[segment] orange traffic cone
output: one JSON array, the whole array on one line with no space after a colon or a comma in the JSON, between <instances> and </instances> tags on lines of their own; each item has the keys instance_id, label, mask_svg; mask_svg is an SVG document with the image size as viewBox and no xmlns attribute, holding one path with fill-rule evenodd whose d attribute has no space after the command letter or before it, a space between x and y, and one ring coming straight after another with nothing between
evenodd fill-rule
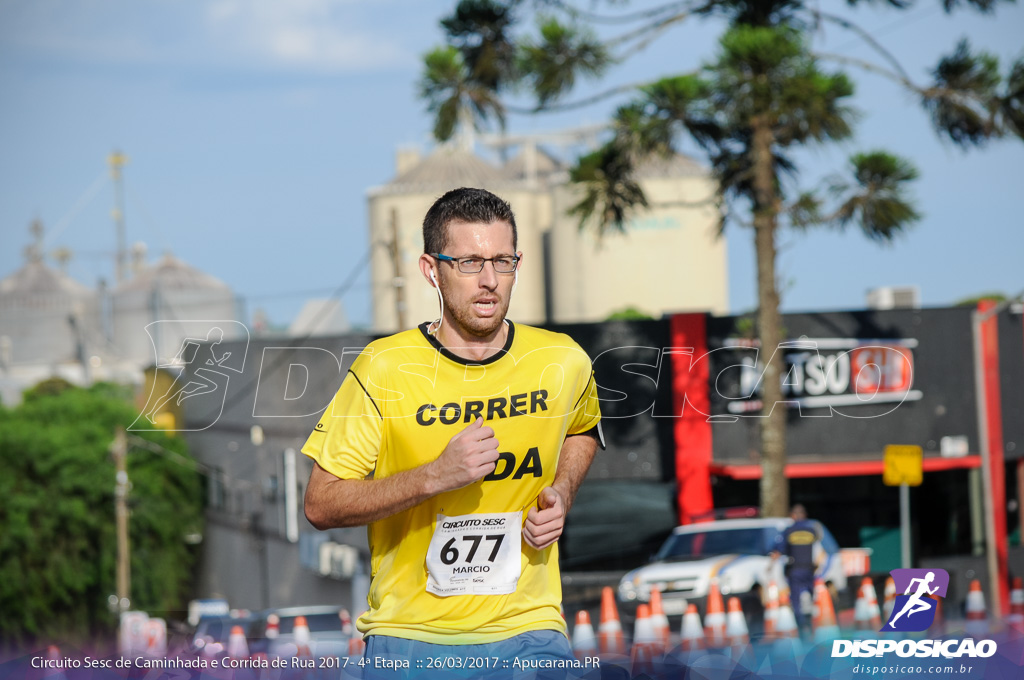
<instances>
[{"instance_id":1,"label":"orange traffic cone","mask_svg":"<svg viewBox=\"0 0 1024 680\"><path fill-rule=\"evenodd\" d=\"M701 650L705 648L705 635L704 631L697 608L695 604L689 604L683 618L680 639L680 646L685 651Z\"/></svg>"},{"instance_id":2,"label":"orange traffic cone","mask_svg":"<svg viewBox=\"0 0 1024 680\"><path fill-rule=\"evenodd\" d=\"M735 597L730 597L728 601L728 611L726 629L727 644L738 654L744 648L749 644L749 633L744 615L739 598Z\"/></svg>"},{"instance_id":3,"label":"orange traffic cone","mask_svg":"<svg viewBox=\"0 0 1024 680\"><path fill-rule=\"evenodd\" d=\"M598 650L596 637L588 611L581 610L577 613L575 626L573 630L572 641L572 646L574 654L576 658L582 660L587 657L591 657L596 655Z\"/></svg>"},{"instance_id":4,"label":"orange traffic cone","mask_svg":"<svg viewBox=\"0 0 1024 680\"><path fill-rule=\"evenodd\" d=\"M294 643L296 647L296 656L303 657L313 657L310 645L310 634L307 621L305 617L300 615L295 618L293 630Z\"/></svg>"},{"instance_id":5,"label":"orange traffic cone","mask_svg":"<svg viewBox=\"0 0 1024 680\"><path fill-rule=\"evenodd\" d=\"M625 655L626 647L621 623L615 602L614 592L611 587L605 586L602 591L601 615L598 633L600 654L610 654Z\"/></svg>"},{"instance_id":6,"label":"orange traffic cone","mask_svg":"<svg viewBox=\"0 0 1024 680\"><path fill-rule=\"evenodd\" d=\"M989 634L989 627L984 596L979 579L974 579L971 583L966 602L966 611L965 634L969 636L983 636Z\"/></svg>"},{"instance_id":7,"label":"orange traffic cone","mask_svg":"<svg viewBox=\"0 0 1024 680\"><path fill-rule=\"evenodd\" d=\"M777 627L779 611L779 589L775 581L771 581L767 589L766 594L764 620L764 629L762 638L762 642L770 642L775 639Z\"/></svg>"},{"instance_id":8,"label":"orange traffic cone","mask_svg":"<svg viewBox=\"0 0 1024 680\"><path fill-rule=\"evenodd\" d=\"M771 656L775 661L784 665L794 663L797 658L803 654L803 649L796 618L790 603L790 594L788 590L781 593L776 626L776 638L771 644Z\"/></svg>"},{"instance_id":9,"label":"orange traffic cone","mask_svg":"<svg viewBox=\"0 0 1024 680\"><path fill-rule=\"evenodd\" d=\"M893 578L891 576L887 578L884 589L884 594L883 613L886 623L891 619L893 610L895 605L896 590Z\"/></svg>"},{"instance_id":10,"label":"orange traffic cone","mask_svg":"<svg viewBox=\"0 0 1024 680\"><path fill-rule=\"evenodd\" d=\"M776 639L792 639L799 638L799 631L795 616L791 606L788 592L783 592L780 598L775 633Z\"/></svg>"},{"instance_id":11,"label":"orange traffic cone","mask_svg":"<svg viewBox=\"0 0 1024 680\"><path fill-rule=\"evenodd\" d=\"M228 641L227 650L227 655L234 659L247 659L249 655L246 637L243 627L239 625L234 625L231 630Z\"/></svg>"},{"instance_id":12,"label":"orange traffic cone","mask_svg":"<svg viewBox=\"0 0 1024 680\"><path fill-rule=\"evenodd\" d=\"M724 611L723 600L718 586L717 579L712 579L709 588L707 599L707 610L704 620L706 644L711 648L724 648L726 644L726 616Z\"/></svg>"},{"instance_id":13,"label":"orange traffic cone","mask_svg":"<svg viewBox=\"0 0 1024 680\"><path fill-rule=\"evenodd\" d=\"M279 618L277 614L271 614L267 617L265 635L266 639L276 639L279 635Z\"/></svg>"},{"instance_id":14,"label":"orange traffic cone","mask_svg":"<svg viewBox=\"0 0 1024 680\"><path fill-rule=\"evenodd\" d=\"M339 611L339 621L342 633L347 636L351 637L353 634L353 627L350 612L344 608Z\"/></svg>"},{"instance_id":15,"label":"orange traffic cone","mask_svg":"<svg viewBox=\"0 0 1024 680\"><path fill-rule=\"evenodd\" d=\"M47 669L43 671L42 676L48 680L66 680L66 676L60 666L61 653L58 646L50 644L47 648Z\"/></svg>"},{"instance_id":16,"label":"orange traffic cone","mask_svg":"<svg viewBox=\"0 0 1024 680\"><path fill-rule=\"evenodd\" d=\"M836 639L839 634L835 611L830 592L824 582L818 578L815 583L814 596L815 594L814 615L812 621L812 627L814 631L814 639L816 643L830 641Z\"/></svg>"},{"instance_id":17,"label":"orange traffic cone","mask_svg":"<svg viewBox=\"0 0 1024 680\"><path fill-rule=\"evenodd\" d=\"M868 624L869 630L879 632L883 624L881 618L881 611L878 603L876 590L870 577L865 577L862 581L862 588L865 590L867 598L867 606L869 614Z\"/></svg>"},{"instance_id":18,"label":"orange traffic cone","mask_svg":"<svg viewBox=\"0 0 1024 680\"><path fill-rule=\"evenodd\" d=\"M863 577L855 605L855 628L869 638L873 637L873 633L879 631L881 627L881 612L878 605L876 593L870 577Z\"/></svg>"},{"instance_id":19,"label":"orange traffic cone","mask_svg":"<svg viewBox=\"0 0 1024 680\"><path fill-rule=\"evenodd\" d=\"M661 646L663 650L667 650L671 647L669 620L663 609L661 593L657 587L651 590L650 604L652 624L656 635L661 640Z\"/></svg>"},{"instance_id":20,"label":"orange traffic cone","mask_svg":"<svg viewBox=\"0 0 1024 680\"><path fill-rule=\"evenodd\" d=\"M634 677L642 673L653 673L655 660L664 653L650 616L650 607L646 604L638 605L631 655L632 673Z\"/></svg>"},{"instance_id":21,"label":"orange traffic cone","mask_svg":"<svg viewBox=\"0 0 1024 680\"><path fill-rule=\"evenodd\" d=\"M1024 634L1024 580L1020 577L1014 577L1010 597L1010 610L1007 619L1007 623L1012 633Z\"/></svg>"}]
</instances>

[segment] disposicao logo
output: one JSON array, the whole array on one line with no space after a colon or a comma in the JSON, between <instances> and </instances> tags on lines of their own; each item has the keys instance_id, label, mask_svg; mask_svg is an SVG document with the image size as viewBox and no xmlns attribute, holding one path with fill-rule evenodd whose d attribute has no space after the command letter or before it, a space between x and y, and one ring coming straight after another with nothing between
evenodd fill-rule
<instances>
[{"instance_id":1,"label":"disposicao logo","mask_svg":"<svg viewBox=\"0 0 1024 680\"><path fill-rule=\"evenodd\" d=\"M897 594L902 591L903 595L897 595L889 618L885 625L881 628L881 632L925 632L933 623L938 602L937 597L946 597L949 581L949 575L944 569L897 569L891 571Z\"/></svg>"},{"instance_id":2,"label":"disposicao logo","mask_svg":"<svg viewBox=\"0 0 1024 680\"><path fill-rule=\"evenodd\" d=\"M896 596L890 617L880 632L925 632L933 624L938 602L937 597L946 597L949 580L949 574L943 569L895 569L891 573L897 591L904 594ZM998 649L994 640L976 640L969 637L962 640L954 639L933 640L929 639L887 639L833 640L832 658L843 657L881 657L892 652L900 657L936 658L940 656L947 659L960 657L985 658L993 656Z\"/></svg>"}]
</instances>

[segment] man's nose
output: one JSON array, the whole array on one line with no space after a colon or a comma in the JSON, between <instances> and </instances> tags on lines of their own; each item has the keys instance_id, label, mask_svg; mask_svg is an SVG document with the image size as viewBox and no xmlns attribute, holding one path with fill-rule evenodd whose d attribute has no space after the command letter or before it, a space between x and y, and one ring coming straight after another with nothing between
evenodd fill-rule
<instances>
[{"instance_id":1,"label":"man's nose","mask_svg":"<svg viewBox=\"0 0 1024 680\"><path fill-rule=\"evenodd\" d=\"M479 275L479 282L481 286L491 290L496 289L498 282L498 275L494 267L494 263L491 261L486 261Z\"/></svg>"}]
</instances>

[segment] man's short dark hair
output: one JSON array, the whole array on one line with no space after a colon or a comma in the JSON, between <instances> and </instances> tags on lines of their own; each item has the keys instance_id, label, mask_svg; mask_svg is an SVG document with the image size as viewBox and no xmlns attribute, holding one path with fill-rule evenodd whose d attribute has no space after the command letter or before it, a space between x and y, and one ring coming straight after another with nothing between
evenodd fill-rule
<instances>
[{"instance_id":1,"label":"man's short dark hair","mask_svg":"<svg viewBox=\"0 0 1024 680\"><path fill-rule=\"evenodd\" d=\"M424 252L428 254L443 253L448 244L448 226L454 222L477 222L489 224L503 220L512 226L513 250L517 249L517 230L514 215L509 204L491 192L481 189L463 187L447 192L436 201L427 212L423 224Z\"/></svg>"}]
</instances>

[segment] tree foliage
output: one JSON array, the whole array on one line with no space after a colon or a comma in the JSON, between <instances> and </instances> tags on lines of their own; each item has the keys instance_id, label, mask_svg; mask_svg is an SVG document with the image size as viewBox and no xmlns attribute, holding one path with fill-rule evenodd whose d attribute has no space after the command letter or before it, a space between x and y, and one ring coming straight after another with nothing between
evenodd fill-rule
<instances>
[{"instance_id":1,"label":"tree foliage","mask_svg":"<svg viewBox=\"0 0 1024 680\"><path fill-rule=\"evenodd\" d=\"M0 408L0 499L0 612L0 641L6 645L39 644L56 639L80 643L113 630L117 620L108 606L108 598L115 593L116 543L114 503L115 471L110 449L117 426L129 427L137 417L125 388L101 383L86 390L49 380L26 393L22 404L14 408ZM203 482L196 472L147 450L130 448L126 467L130 481L131 607L170 617L186 608L196 555L183 538L202 529ZM187 456L185 442L156 431L133 432L165 449Z\"/></svg>"},{"instance_id":2,"label":"tree foliage","mask_svg":"<svg viewBox=\"0 0 1024 680\"><path fill-rule=\"evenodd\" d=\"M770 357L762 377L763 402L770 407L782 401L779 345L783 340L775 266L778 229L824 226L843 229L856 224L869 239L887 243L921 218L907 186L919 175L911 162L884 150L853 153L843 172L830 178L825 187L801 187L794 153L800 148L851 139L858 115L850 103L855 87L842 67L857 68L892 79L919 99L937 134L962 147L977 147L1004 136L1024 137L1024 57L1003 73L996 58L962 41L931 70L931 83L915 83L892 55L869 32L807 0L673 0L638 10L624 9L620 0L575 4L567 0L536 0L539 38L531 37L523 0L461 0L451 18L444 20L449 49L454 49L450 81L465 85L442 87L427 55L424 93L436 121L436 139L449 139L459 122L455 111L476 112L475 125L495 117L503 127L508 98L529 94L535 112L571 109L631 91L632 97L617 108L604 146L580 157L569 175L581 198L569 211L600 234L623 230L633 213L650 207L635 171L647 157L678 153L684 140L691 140L705 152L717 183L724 219L753 229L758 285L757 331L764 357ZM668 65L677 71L632 88L617 87L572 103L563 100L579 83L577 76L601 78L609 65L627 58L681 23L709 16L727 20L715 57L702 64ZM762 510L767 514L786 514L789 489L783 471L786 453L784 408L773 408L761 418ZM810 32L827 21L853 34L874 52L874 61L815 52L809 40ZM495 53L517 66L488 81L477 57L488 34L495 36ZM940 0L947 14L966 6L986 14L993 11L1000 0ZM909 0L847 0L849 6L877 4L902 10L910 6ZM614 26L622 32L601 42L589 26ZM453 34L453 25L476 27Z\"/></svg>"}]
</instances>

